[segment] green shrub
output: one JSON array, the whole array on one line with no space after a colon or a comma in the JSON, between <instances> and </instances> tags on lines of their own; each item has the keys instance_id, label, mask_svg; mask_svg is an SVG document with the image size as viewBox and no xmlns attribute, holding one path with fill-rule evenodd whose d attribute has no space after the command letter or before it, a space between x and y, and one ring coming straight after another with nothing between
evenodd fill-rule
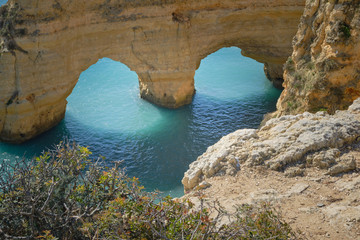
<instances>
[{"instance_id":1,"label":"green shrub","mask_svg":"<svg viewBox=\"0 0 360 240\"><path fill-rule=\"evenodd\" d=\"M284 69L288 70L289 71L294 71L295 69L295 64L291 56L289 57L288 58L284 65Z\"/></svg>"},{"instance_id":2,"label":"green shrub","mask_svg":"<svg viewBox=\"0 0 360 240\"><path fill-rule=\"evenodd\" d=\"M79 230L84 221L94 221L94 216L104 209L107 202L113 199L127 190L128 181L123 176L123 172L116 170L116 168L110 169L106 173L97 163L91 164L87 156L91 154L87 148L63 143L57 146L55 150L47 152L28 163L24 161L19 162L12 166L8 164L2 164L0 171L0 185L1 189L0 198L0 225L2 233L13 237L35 238L43 233L43 231L50 230L53 235L61 239L72 239L81 238L83 232Z\"/></svg>"},{"instance_id":3,"label":"green shrub","mask_svg":"<svg viewBox=\"0 0 360 240\"><path fill-rule=\"evenodd\" d=\"M234 231L242 232L242 235L235 235L240 237L232 239L294 239L296 238L295 234L291 232L291 228L284 222L279 218L280 214L273 209L269 203L262 203L258 206L244 205L238 206L236 214L236 220L228 226L224 226L226 227L228 232L236 232Z\"/></svg>"},{"instance_id":4,"label":"green shrub","mask_svg":"<svg viewBox=\"0 0 360 240\"><path fill-rule=\"evenodd\" d=\"M310 60L307 64L307 68L311 70L314 70L315 68L315 63L311 61Z\"/></svg>"},{"instance_id":5,"label":"green shrub","mask_svg":"<svg viewBox=\"0 0 360 240\"><path fill-rule=\"evenodd\" d=\"M342 34L343 37L347 39L351 37L351 30L349 25L344 22L343 22L339 24L339 30Z\"/></svg>"},{"instance_id":6,"label":"green shrub","mask_svg":"<svg viewBox=\"0 0 360 240\"><path fill-rule=\"evenodd\" d=\"M228 214L216 203L213 208L205 208L202 199L200 206L196 207L189 201L174 200L169 197L162 198L156 193L149 193L143 190L137 179L127 177L117 164L112 168L105 168L101 159L95 162L89 159L91 153L87 148L67 143L61 143L53 150L45 153L29 162L23 161L11 164L4 162L0 169L0 239L7 239L226 239L287 239L295 237L288 225L280 220L279 216L266 204L259 207L241 206L235 214ZM227 225L219 224L224 218L233 219L231 223ZM210 218L210 210L217 216Z\"/></svg>"}]
</instances>

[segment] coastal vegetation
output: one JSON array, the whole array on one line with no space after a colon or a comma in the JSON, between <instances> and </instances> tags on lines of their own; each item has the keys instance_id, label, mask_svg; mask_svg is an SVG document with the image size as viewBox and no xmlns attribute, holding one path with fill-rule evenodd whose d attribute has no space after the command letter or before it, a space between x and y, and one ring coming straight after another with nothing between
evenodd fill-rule
<instances>
[{"instance_id":1,"label":"coastal vegetation","mask_svg":"<svg viewBox=\"0 0 360 240\"><path fill-rule=\"evenodd\" d=\"M202 200L200 206L196 206L188 200L171 199L170 197L161 198L157 192L150 193L145 191L137 179L128 177L120 167L121 163L115 163L114 167L104 167L104 158L99 158L96 162L90 158L91 152L85 147L63 142L51 150L38 157L34 158L31 162L21 161L12 164L5 162L0 166L0 239L290 239L295 238L295 234L274 209L266 202L257 207L246 205L238 206L236 212L231 214L226 212L219 204L214 203L212 208L206 207Z\"/></svg>"}]
</instances>

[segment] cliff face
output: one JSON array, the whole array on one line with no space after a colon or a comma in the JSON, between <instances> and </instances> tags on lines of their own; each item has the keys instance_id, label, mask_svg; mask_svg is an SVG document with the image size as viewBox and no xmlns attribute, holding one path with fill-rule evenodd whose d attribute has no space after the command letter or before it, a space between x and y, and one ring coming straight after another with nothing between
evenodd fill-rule
<instances>
[{"instance_id":1,"label":"cliff face","mask_svg":"<svg viewBox=\"0 0 360 240\"><path fill-rule=\"evenodd\" d=\"M285 89L280 98L277 105L278 110L277 115L300 113L306 111L312 111L325 110L332 114L338 109L346 109L360 94L360 2L355 0L343 0L339 1L321 0L307 0L306 6L298 31L293 41L294 50L291 57L287 61L285 65L284 82Z\"/></svg>"},{"instance_id":2,"label":"cliff face","mask_svg":"<svg viewBox=\"0 0 360 240\"><path fill-rule=\"evenodd\" d=\"M265 64L269 78L280 80L282 73L282 65L291 53L291 40L296 32L299 19L303 10L304 0L236 0L160 0L156 1L142 0L95 0L91 1L83 0L9 0L8 4L1 7L0 82L0 141L21 142L31 138L57 124L64 116L67 98L76 84L80 74L100 58L107 57L125 64L139 75L140 96L161 106L178 107L191 102L194 91L194 74L200 63L201 59L223 47L237 46L243 50L243 54Z\"/></svg>"},{"instance_id":3,"label":"cliff face","mask_svg":"<svg viewBox=\"0 0 360 240\"><path fill-rule=\"evenodd\" d=\"M357 239L360 234L359 174L360 156L360 70L360 0L308 0L298 31L293 41L293 54L285 63L284 84L285 88L277 104L278 111L259 129L242 129L223 137L220 141L210 147L190 165L182 181L187 197L194 199L200 192L207 202L216 201L225 206L245 204L257 204L263 201L268 201L279 208L288 221L290 225L303 231L306 239Z\"/></svg>"}]
</instances>

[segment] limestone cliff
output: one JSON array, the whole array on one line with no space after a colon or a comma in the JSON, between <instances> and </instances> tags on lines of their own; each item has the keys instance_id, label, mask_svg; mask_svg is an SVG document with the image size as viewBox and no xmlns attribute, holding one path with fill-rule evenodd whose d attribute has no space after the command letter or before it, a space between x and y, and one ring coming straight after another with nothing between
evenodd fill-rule
<instances>
[{"instance_id":1,"label":"limestone cliff","mask_svg":"<svg viewBox=\"0 0 360 240\"><path fill-rule=\"evenodd\" d=\"M8 4L2 7L0 11L1 30L0 83L0 141L21 142L31 138L57 124L64 116L67 98L76 84L80 74L100 58L107 57L125 64L139 75L140 96L161 106L177 107L191 102L194 91L194 71L199 67L201 59L223 47L237 46L243 50L243 54L265 64L269 78L280 80L282 73L282 65L291 53L291 40L295 34L304 5L304 0L158 0L91 0L9 0Z\"/></svg>"},{"instance_id":2,"label":"limestone cliff","mask_svg":"<svg viewBox=\"0 0 360 240\"><path fill-rule=\"evenodd\" d=\"M338 109L346 109L360 94L360 1L356 0L341 0L337 1L327 0L307 0L306 6L298 31L293 41L293 45L294 49L292 55L287 61L285 66L284 81L284 90L277 104L277 115L300 113L306 111L315 112L319 110L325 110L332 114Z\"/></svg>"}]
</instances>

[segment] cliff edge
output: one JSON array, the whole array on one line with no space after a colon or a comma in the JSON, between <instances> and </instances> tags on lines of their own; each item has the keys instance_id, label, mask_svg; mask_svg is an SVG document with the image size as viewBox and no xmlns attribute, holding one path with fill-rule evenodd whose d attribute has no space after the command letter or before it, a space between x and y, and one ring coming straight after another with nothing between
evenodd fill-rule
<instances>
[{"instance_id":1,"label":"cliff edge","mask_svg":"<svg viewBox=\"0 0 360 240\"><path fill-rule=\"evenodd\" d=\"M268 115L264 125L259 129L242 129L225 136L191 164L182 181L188 198L197 201L196 196L200 190L204 200L211 201L217 200L230 212L236 204L256 204L262 201L269 201L274 206L280 209L284 217L293 228L302 230L305 239L360 239L360 233L360 97L360 1L348 0L333 1L327 0L308 0L296 35L293 41L293 52L284 66L284 89L277 104L277 112Z\"/></svg>"},{"instance_id":2,"label":"cliff edge","mask_svg":"<svg viewBox=\"0 0 360 240\"><path fill-rule=\"evenodd\" d=\"M300 230L305 239L358 239L360 235L360 128L360 97L347 110L337 111L333 116L323 111L314 114L306 112L296 115L287 115L271 119L260 129L242 129L225 136L191 164L182 181L186 192L185 198L189 198L197 204L199 194L211 205L212 201L216 201L229 211L233 211L235 206L241 204L258 204L263 201L270 202L273 206L281 211L282 215L292 228Z\"/></svg>"},{"instance_id":3,"label":"cliff edge","mask_svg":"<svg viewBox=\"0 0 360 240\"><path fill-rule=\"evenodd\" d=\"M250 167L263 165L267 168L278 171L284 172L286 176L294 177L306 175L307 168L312 167L316 167L323 170L324 174L331 175L335 175L352 171L356 169L356 163L355 159L342 153L341 149L349 145L360 141L360 99L358 99L346 111L337 111L334 115L330 115L325 112L318 112L314 114L306 112L302 114L294 115L287 115L269 120L261 129L242 129L221 138L221 140L212 146L194 162L190 164L189 169L185 174L182 182L186 192L196 187L203 181L214 176L235 175L244 166Z\"/></svg>"}]
</instances>

